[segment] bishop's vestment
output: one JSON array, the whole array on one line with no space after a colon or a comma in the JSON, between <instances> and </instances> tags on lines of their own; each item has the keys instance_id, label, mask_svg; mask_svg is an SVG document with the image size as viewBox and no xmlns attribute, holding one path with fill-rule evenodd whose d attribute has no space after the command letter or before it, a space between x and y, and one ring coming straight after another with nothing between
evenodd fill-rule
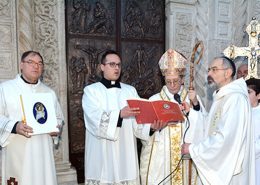
<instances>
[{"instance_id":1,"label":"bishop's vestment","mask_svg":"<svg viewBox=\"0 0 260 185\"><path fill-rule=\"evenodd\" d=\"M140 161L141 165L140 166L141 181L142 185L157 185L176 168L181 157L181 145L183 142L183 136L188 125L187 119L184 123L176 123L170 124L166 127L161 130L156 132L150 137L148 141L142 141L143 144ZM164 181L162 184L167 185L184 185L189 184L189 182L193 185L197 184L199 182L198 175L195 169L195 167L190 160L182 160L180 167L176 172L166 179ZM174 99L174 95L169 92L166 86L164 86L160 93L153 95L149 100L164 100L171 101L177 103ZM189 102L188 95L187 97L188 92L182 86L178 94L179 94L182 102L184 101ZM195 129L189 130L188 128L185 138L185 142L190 142L196 135ZM203 107L200 101L201 107L202 112ZM193 127L193 123L189 126Z\"/></svg>"}]
</instances>

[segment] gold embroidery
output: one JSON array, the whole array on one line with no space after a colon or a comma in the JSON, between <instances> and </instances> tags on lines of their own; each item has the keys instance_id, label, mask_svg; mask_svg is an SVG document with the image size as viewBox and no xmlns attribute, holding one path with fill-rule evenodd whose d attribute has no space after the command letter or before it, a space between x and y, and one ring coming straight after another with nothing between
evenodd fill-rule
<instances>
[{"instance_id":1,"label":"gold embroidery","mask_svg":"<svg viewBox=\"0 0 260 185\"><path fill-rule=\"evenodd\" d=\"M217 121L220 119L221 115L221 110L219 107L218 109L215 113L211 121L210 127L209 130L209 135L215 134L214 133L217 129Z\"/></svg>"},{"instance_id":2,"label":"gold embroidery","mask_svg":"<svg viewBox=\"0 0 260 185\"><path fill-rule=\"evenodd\" d=\"M215 111L214 115L210 121L209 134L210 135L215 134L216 130L217 130L218 122L221 116L223 105L225 101L228 97L229 96L225 96L225 98L221 100L217 106L216 113Z\"/></svg>"},{"instance_id":3,"label":"gold embroidery","mask_svg":"<svg viewBox=\"0 0 260 185\"><path fill-rule=\"evenodd\" d=\"M179 123L174 126L170 126L168 127L169 129L170 147L170 158L171 164L170 168L172 172L177 166L181 156L181 147L182 129L182 125ZM183 165L179 166L177 171L173 177L172 176L171 183L173 185L182 185L182 166Z\"/></svg>"},{"instance_id":4,"label":"gold embroidery","mask_svg":"<svg viewBox=\"0 0 260 185\"><path fill-rule=\"evenodd\" d=\"M182 140L181 142L182 136L182 124L180 123L176 124L173 124L168 126L169 136L170 144L169 142L170 154L170 171L172 172L177 166L181 156L181 146ZM183 183L183 170L182 163L179 164L181 164L175 174L171 179L171 184L174 185L182 185ZM168 95L166 93L166 87L165 85L160 93L160 95L161 99L170 101L170 99ZM183 101L185 100L188 93L187 92L184 87L180 93L181 101Z\"/></svg>"},{"instance_id":5,"label":"gold embroidery","mask_svg":"<svg viewBox=\"0 0 260 185\"><path fill-rule=\"evenodd\" d=\"M172 124L168 126L167 131L168 131L170 155L170 172L172 172L176 168L181 157L181 150L182 136L183 132L181 123L177 124ZM181 185L188 181L183 179L188 178L183 174L187 174L187 170L185 170L186 163L182 162L181 162L176 172L173 176L169 177L169 181L171 185ZM152 158L153 151L157 148L155 144L154 138L153 138L151 151L150 153L147 172L146 177L146 185L148 185L148 180L149 176L150 166L152 162L151 158ZM169 97L166 93L166 86L164 86L161 91L160 94L161 99L170 101ZM195 172L191 174L192 178L192 184L196 184L196 180L198 175L194 166L192 166L192 172ZM183 88L180 95L181 99L182 102L186 99L188 93L185 88Z\"/></svg>"}]
</instances>

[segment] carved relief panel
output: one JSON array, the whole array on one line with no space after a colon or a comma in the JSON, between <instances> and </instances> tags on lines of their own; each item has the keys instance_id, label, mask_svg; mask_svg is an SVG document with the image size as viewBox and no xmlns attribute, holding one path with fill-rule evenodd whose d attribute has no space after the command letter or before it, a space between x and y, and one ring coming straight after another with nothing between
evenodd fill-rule
<instances>
[{"instance_id":1,"label":"carved relief panel","mask_svg":"<svg viewBox=\"0 0 260 185\"><path fill-rule=\"evenodd\" d=\"M13 78L17 73L18 72L17 61L17 54L16 50L17 46L16 39L16 21L15 19L16 15L16 11L15 0L1 0L0 7L0 78L1 80L5 80Z\"/></svg>"},{"instance_id":2,"label":"carved relief panel","mask_svg":"<svg viewBox=\"0 0 260 185\"><path fill-rule=\"evenodd\" d=\"M122 60L122 71L121 80L136 87L140 96L147 98L159 91L162 85L158 62L164 51L164 2L160 0L143 0L139 1L135 0L98 0L67 0L66 5L66 12L67 26L66 28L67 46L68 82L69 106L69 129L70 151L70 160L77 170L79 182L84 182L84 169L85 129L81 102L84 86L100 80L100 72L98 68L102 54L108 49L114 49L120 53Z\"/></svg>"}]
</instances>

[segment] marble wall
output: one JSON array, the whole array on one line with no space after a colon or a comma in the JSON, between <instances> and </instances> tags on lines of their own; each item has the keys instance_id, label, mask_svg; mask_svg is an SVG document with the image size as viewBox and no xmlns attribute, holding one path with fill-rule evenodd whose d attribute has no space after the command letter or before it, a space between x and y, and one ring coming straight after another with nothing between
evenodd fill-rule
<instances>
[{"instance_id":1,"label":"marble wall","mask_svg":"<svg viewBox=\"0 0 260 185\"><path fill-rule=\"evenodd\" d=\"M16 2L13 0L10 1L6 0L1 0L0 3L0 81L2 81L14 77L17 72L18 72L17 57L17 40L16 19Z\"/></svg>"},{"instance_id":2,"label":"marble wall","mask_svg":"<svg viewBox=\"0 0 260 185\"><path fill-rule=\"evenodd\" d=\"M197 65L195 65L195 75L196 89L203 101L206 107L209 108L212 100L212 90L205 88L206 86L207 70L208 66L214 57L219 56L223 51L223 50L231 44L241 47L242 46L248 46L248 35L244 32L246 27L254 16L260 21L260 12L259 8L260 0L217 0L213 1L207 0L166 0L166 49L171 47L181 52L189 59L190 59L194 44L199 40L203 41L204 45L204 53L201 62Z\"/></svg>"}]
</instances>

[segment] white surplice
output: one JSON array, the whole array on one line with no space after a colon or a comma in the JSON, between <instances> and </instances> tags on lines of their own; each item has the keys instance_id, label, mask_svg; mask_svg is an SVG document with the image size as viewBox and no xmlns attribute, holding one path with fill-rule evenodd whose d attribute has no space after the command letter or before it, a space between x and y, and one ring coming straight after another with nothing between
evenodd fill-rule
<instances>
[{"instance_id":1,"label":"white surplice","mask_svg":"<svg viewBox=\"0 0 260 185\"><path fill-rule=\"evenodd\" d=\"M149 139L148 141L142 141L142 145L143 143L140 159L140 165L141 185L157 185L166 177L176 168L181 157L181 145L184 141L182 139L188 125L187 119L184 123L171 124L160 131L155 132ZM166 179L164 180L162 184L167 185L175 185L188 184L190 179L191 184L197 184L197 182L200 182L196 171L194 165L191 164L189 160L183 160L181 163L181 168L176 172ZM150 97L150 100L166 100L178 103L174 98L174 95L169 92L166 86L164 86L161 92ZM185 138L185 142L190 142L196 138L196 134L195 129L188 129ZM189 102L188 94L186 90L182 86L178 94L180 95L181 101ZM202 103L200 101L200 111L204 110ZM191 121L190 127L193 127L192 120ZM191 176L188 176L190 172Z\"/></svg>"},{"instance_id":2,"label":"white surplice","mask_svg":"<svg viewBox=\"0 0 260 185\"><path fill-rule=\"evenodd\" d=\"M2 184L6 185L8 180L12 179L20 185L57 185L56 173L53 152L53 142L51 136L48 134L35 135L29 138L16 134L12 134L11 132L16 122L22 120L22 112L20 100L20 94L27 93L51 93L53 98L58 124L61 124L63 117L55 92L45 85L40 81L36 84L29 84L24 82L24 80L18 74L15 79L4 82L0 85L0 143L2 147Z\"/></svg>"},{"instance_id":3,"label":"white surplice","mask_svg":"<svg viewBox=\"0 0 260 185\"><path fill-rule=\"evenodd\" d=\"M189 148L190 154L196 166L202 181L204 185L255 185L255 158L253 126L251 123L251 108L248 96L247 87L245 81L241 78L224 86L213 94L213 103L207 116L203 116L200 112L196 112L191 110L189 116L191 120L194 115L196 115L199 121L195 124L204 131L204 136L201 141L192 143Z\"/></svg>"},{"instance_id":4,"label":"white surplice","mask_svg":"<svg viewBox=\"0 0 260 185\"><path fill-rule=\"evenodd\" d=\"M146 139L149 137L150 125L137 124L134 117L123 119L121 128L117 126L120 110L126 106L127 106L127 99L135 98L139 97L134 87L120 82L121 88L106 88L100 81L84 88L84 93L82 101L86 131L85 150L85 184L101 184L99 185L107 184L111 185L114 184L135 185L139 185L139 171L136 142L136 137Z\"/></svg>"},{"instance_id":5,"label":"white surplice","mask_svg":"<svg viewBox=\"0 0 260 185\"><path fill-rule=\"evenodd\" d=\"M252 122L255 128L255 145L256 161L256 185L260 185L260 154L260 105L259 105L256 107L252 108Z\"/></svg>"}]
</instances>

